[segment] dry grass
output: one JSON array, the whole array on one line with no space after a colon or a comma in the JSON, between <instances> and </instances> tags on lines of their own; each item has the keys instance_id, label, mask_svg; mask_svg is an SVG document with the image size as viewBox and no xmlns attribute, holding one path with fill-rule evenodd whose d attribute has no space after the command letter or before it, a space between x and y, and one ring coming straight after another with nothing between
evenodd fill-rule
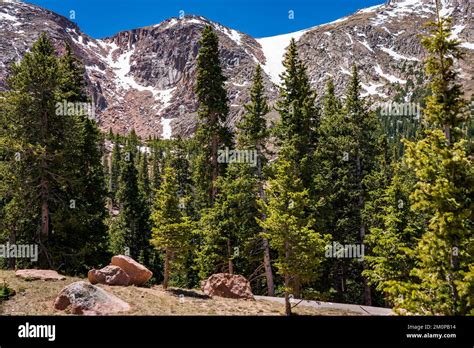
<instances>
[{"instance_id":1,"label":"dry grass","mask_svg":"<svg viewBox=\"0 0 474 348\"><path fill-rule=\"evenodd\" d=\"M284 305L268 301L252 301L222 298L218 297L208 298L199 290L170 289L166 291L160 286L154 286L150 288L144 288L132 286L128 287L98 285L117 296L130 304L132 309L123 315L253 315L284 315ZM72 277L68 277L63 281L29 281L16 277L13 271L0 270L0 282L6 281L10 288L14 289L17 294L8 300L0 303L0 315L63 315L68 313L54 310L53 304L57 295L66 285L84 279ZM301 315L360 315L359 313L330 309L321 309L299 306L294 308L294 312ZM180 293L185 296L180 298Z\"/></svg>"}]
</instances>

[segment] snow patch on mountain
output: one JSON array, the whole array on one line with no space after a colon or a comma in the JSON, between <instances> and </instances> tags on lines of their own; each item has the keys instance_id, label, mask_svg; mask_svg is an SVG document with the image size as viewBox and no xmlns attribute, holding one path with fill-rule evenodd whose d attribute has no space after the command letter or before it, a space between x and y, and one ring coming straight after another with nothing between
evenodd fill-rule
<instances>
[{"instance_id":1,"label":"snow patch on mountain","mask_svg":"<svg viewBox=\"0 0 474 348\"><path fill-rule=\"evenodd\" d=\"M378 63L374 68L377 74L387 80L392 83L397 83L404 84L408 81L400 79L392 75L384 73L382 69Z\"/></svg>"},{"instance_id":2,"label":"snow patch on mountain","mask_svg":"<svg viewBox=\"0 0 474 348\"><path fill-rule=\"evenodd\" d=\"M134 78L130 73L131 69L130 58L135 53L135 49L133 46L129 51L122 53L114 60L113 54L119 47L114 42L105 44L109 49L108 55L106 59L107 64L112 69L115 74L115 83L123 88L123 89L132 88L139 91L147 91L152 93L154 99L160 101L162 105L161 104L160 110L164 109L169 106L172 98L175 87L167 89L161 90L151 86L143 86L136 82Z\"/></svg>"},{"instance_id":3,"label":"snow patch on mountain","mask_svg":"<svg viewBox=\"0 0 474 348\"><path fill-rule=\"evenodd\" d=\"M275 84L281 84L280 74L284 71L283 61L286 49L290 43L291 39L297 40L308 31L306 30L296 32L292 33L257 39L255 40L261 45L265 58L265 64L263 65L263 69Z\"/></svg>"},{"instance_id":4,"label":"snow patch on mountain","mask_svg":"<svg viewBox=\"0 0 474 348\"><path fill-rule=\"evenodd\" d=\"M460 44L461 47L469 49L474 50L474 43L466 42Z\"/></svg>"},{"instance_id":5,"label":"snow patch on mountain","mask_svg":"<svg viewBox=\"0 0 474 348\"><path fill-rule=\"evenodd\" d=\"M396 60L403 60L416 61L420 61L418 58L405 56L398 53L393 50L394 49L384 47L380 47L380 49L388 54Z\"/></svg>"},{"instance_id":6,"label":"snow patch on mountain","mask_svg":"<svg viewBox=\"0 0 474 348\"><path fill-rule=\"evenodd\" d=\"M172 134L172 130L171 123L172 119L161 118L160 123L161 121L162 131L161 138L164 139L171 139Z\"/></svg>"}]
</instances>

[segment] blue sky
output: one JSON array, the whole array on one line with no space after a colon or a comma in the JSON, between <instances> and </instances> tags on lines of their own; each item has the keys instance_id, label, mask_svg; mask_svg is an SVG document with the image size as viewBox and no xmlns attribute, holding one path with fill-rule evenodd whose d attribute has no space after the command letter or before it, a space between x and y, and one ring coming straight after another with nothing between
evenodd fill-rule
<instances>
[{"instance_id":1,"label":"blue sky","mask_svg":"<svg viewBox=\"0 0 474 348\"><path fill-rule=\"evenodd\" d=\"M120 31L155 24L171 17L178 17L180 13L200 15L255 37L271 36L300 30L331 21L352 13L359 9L383 3L386 0L25 0L51 10L69 18L71 10L75 11L75 19L71 19L77 23L83 32L95 38L110 36ZM290 19L290 10L294 14L294 18Z\"/></svg>"}]
</instances>

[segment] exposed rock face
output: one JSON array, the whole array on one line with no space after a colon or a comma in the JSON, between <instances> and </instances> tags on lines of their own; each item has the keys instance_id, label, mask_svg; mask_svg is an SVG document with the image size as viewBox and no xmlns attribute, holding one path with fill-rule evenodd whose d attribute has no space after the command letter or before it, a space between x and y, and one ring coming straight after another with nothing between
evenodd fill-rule
<instances>
[{"instance_id":1,"label":"exposed rock face","mask_svg":"<svg viewBox=\"0 0 474 348\"><path fill-rule=\"evenodd\" d=\"M341 94L348 80L351 66L355 63L359 66L364 94L373 100L391 100L403 89L409 97L426 84L422 71L422 61L425 54L418 35L427 21L435 18L434 0L392 0L385 4L365 9L337 21L287 35L258 39L197 16L169 19L156 25L122 32L106 39L96 40L82 33L77 26L66 18L37 6L10 0L5 0L0 3L0 89L6 88L5 79L10 65L22 56L43 31L51 37L60 53L67 42L74 51L84 61L89 90L94 97L97 120L103 131L111 128L116 132L127 133L133 126L141 137L168 135L165 125L170 125L173 135L190 136L195 130L197 105L193 87L195 82L198 41L205 25L211 25L219 35L222 66L228 80L226 86L228 92L230 109L229 126L233 127L244 112L243 104L248 102L252 74L256 65L261 64L265 70L264 85L271 104L275 102L278 94L276 85L279 81L278 75L282 70L281 61L291 37L296 39L301 57L306 64L312 85L320 95L329 75L334 78L337 92ZM474 83L471 77L474 73L474 29L472 23L472 5L470 0L442 0L442 15L452 15L454 24L453 37L459 38L467 58L459 63L460 77L469 98L474 93ZM278 116L273 111L267 118L273 119Z\"/></svg>"},{"instance_id":2,"label":"exposed rock face","mask_svg":"<svg viewBox=\"0 0 474 348\"><path fill-rule=\"evenodd\" d=\"M120 267L130 278L129 285L135 285L139 286L144 284L152 277L153 273L144 266L134 260L130 257L122 255L118 255L112 257L111 265Z\"/></svg>"},{"instance_id":3,"label":"exposed rock face","mask_svg":"<svg viewBox=\"0 0 474 348\"><path fill-rule=\"evenodd\" d=\"M246 278L240 275L236 275L225 273L212 274L207 280L206 280L201 283L201 288L204 293L209 296L218 296L228 298L245 299L254 300L253 294L251 290L250 284Z\"/></svg>"},{"instance_id":4,"label":"exposed rock face","mask_svg":"<svg viewBox=\"0 0 474 348\"><path fill-rule=\"evenodd\" d=\"M20 270L17 270L15 273L16 276L29 280L41 280L50 281L65 280L66 278L57 272L53 270L30 269L24 269Z\"/></svg>"},{"instance_id":5,"label":"exposed rock face","mask_svg":"<svg viewBox=\"0 0 474 348\"><path fill-rule=\"evenodd\" d=\"M88 272L88 279L92 285L98 283L102 284L113 285L128 286L130 282L130 278L126 272L121 268L117 266L109 265L99 270L93 269Z\"/></svg>"},{"instance_id":6,"label":"exposed rock face","mask_svg":"<svg viewBox=\"0 0 474 348\"><path fill-rule=\"evenodd\" d=\"M98 287L82 281L79 281L66 286L59 294L54 303L55 310L64 310L70 306L71 306L71 313L75 314L94 315L104 315L122 312L130 310L129 304L112 294Z\"/></svg>"}]
</instances>

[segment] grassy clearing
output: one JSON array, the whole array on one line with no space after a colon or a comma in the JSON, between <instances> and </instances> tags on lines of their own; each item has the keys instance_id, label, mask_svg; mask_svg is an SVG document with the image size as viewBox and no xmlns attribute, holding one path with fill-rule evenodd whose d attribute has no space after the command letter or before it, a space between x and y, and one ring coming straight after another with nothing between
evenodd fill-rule
<instances>
[{"instance_id":1,"label":"grassy clearing","mask_svg":"<svg viewBox=\"0 0 474 348\"><path fill-rule=\"evenodd\" d=\"M161 286L154 286L150 288L142 288L133 286L127 287L100 285L99 286L117 296L130 304L132 308L129 312L122 313L126 315L284 315L284 305L268 301L249 301L216 297L210 298L203 294L200 290L170 289L165 292ZM54 310L53 304L58 293L67 285L76 281L85 280L81 278L69 277L62 281L27 281L15 276L14 271L0 270L0 284L5 280L12 289L16 291L16 295L6 301L0 302L0 315L63 315L68 313ZM296 314L303 315L361 315L354 312L330 309L319 309L299 306L293 309ZM180 298L180 294L185 295Z\"/></svg>"}]
</instances>

